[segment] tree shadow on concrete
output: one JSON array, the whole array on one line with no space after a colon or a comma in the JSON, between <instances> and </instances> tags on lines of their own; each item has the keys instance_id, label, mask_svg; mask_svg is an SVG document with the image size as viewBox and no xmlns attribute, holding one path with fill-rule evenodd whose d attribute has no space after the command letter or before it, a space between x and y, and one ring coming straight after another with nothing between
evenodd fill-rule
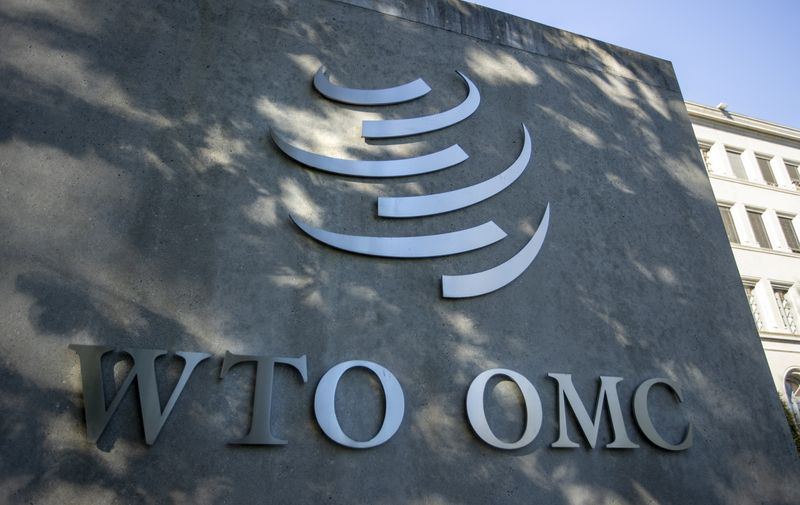
<instances>
[{"instance_id":1,"label":"tree shadow on concrete","mask_svg":"<svg viewBox=\"0 0 800 505\"><path fill-rule=\"evenodd\" d=\"M788 435L785 454L769 454L784 424L767 376L765 364L680 96L666 81L642 83L636 75L662 75L620 49L576 38L586 62L564 53L537 55L510 44L500 46L413 22L329 1L155 4L144 1L119 4L8 2L0 9L3 81L0 85L0 147L6 192L1 202L3 314L9 314L0 371L4 430L1 488L10 503L66 501L212 503L268 498L272 502L409 503L685 503L687 495L707 503L790 503L777 478L793 462ZM214 358L197 369L154 447L144 446L135 396L131 390L96 447L84 439L78 364L69 342L213 352ZM687 421L696 427L695 447L683 454L668 454L647 444L626 412L629 433L642 448L619 452L601 448L611 439L605 419L597 449L555 450L556 389L546 372L569 372L589 406L599 375L623 375L620 396L626 405L636 385L649 377L668 376L684 387L685 403L677 407L669 396L655 398L660 424L669 436L678 437ZM311 416L314 387L325 370L342 360L373 360L390 368L406 389L407 419L390 443L370 451L347 451L323 437ZM464 414L464 395L473 376L490 367L508 367L528 376L542 395L546 420L532 446L512 454L492 449L473 436ZM288 219L288 213L345 233L427 234L494 219L510 234L501 244L468 255L420 261L370 259L337 253L301 235ZM472 158L460 166L413 180L363 181L320 174L289 161L269 142L267 128L277 128L303 147L340 157L412 156L460 143ZM535 138L534 160L523 178L488 203L436 218L390 222L375 218L376 195L438 192L484 180L515 158L523 121ZM225 351L309 357L309 383L303 386L287 369L277 373L273 429L291 442L286 447L248 448L227 446L248 428L253 369L245 366L219 381L219 358ZM552 229L540 256L523 277L489 297L457 301L439 299L439 275L483 270L518 252L537 225L547 201L553 205ZM483 106L469 120L445 130L387 145L360 140L360 119L428 114L458 103L462 87L452 67L464 68L481 89ZM326 102L308 84L322 61L343 81L367 87L423 76L435 91L419 101L373 112ZM499 384L491 408L499 435L514 437L522 420ZM438 1L432 12L465 33L479 10ZM565 44L555 33L533 27L530 35L545 49ZM372 429L374 418L349 411L353 429ZM165 363L162 399L180 369ZM602 73L597 65L634 72ZM763 370L763 378L739 371Z\"/></svg>"}]
</instances>

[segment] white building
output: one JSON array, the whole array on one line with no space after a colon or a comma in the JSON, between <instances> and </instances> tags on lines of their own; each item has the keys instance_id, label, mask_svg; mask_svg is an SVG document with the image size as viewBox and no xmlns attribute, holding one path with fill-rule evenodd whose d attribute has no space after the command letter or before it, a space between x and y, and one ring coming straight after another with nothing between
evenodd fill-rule
<instances>
[{"instance_id":1,"label":"white building","mask_svg":"<svg viewBox=\"0 0 800 505\"><path fill-rule=\"evenodd\" d=\"M719 109L688 102L686 106L702 153L722 218L754 317L776 387L784 395L796 416L800 420L800 239L800 130L729 112L722 103Z\"/></svg>"}]
</instances>

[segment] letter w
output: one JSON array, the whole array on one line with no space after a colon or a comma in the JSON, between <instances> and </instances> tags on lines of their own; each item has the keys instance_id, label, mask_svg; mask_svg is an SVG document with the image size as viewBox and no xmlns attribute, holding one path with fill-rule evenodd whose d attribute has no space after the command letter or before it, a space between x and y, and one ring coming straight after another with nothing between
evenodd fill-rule
<instances>
[{"instance_id":1,"label":"letter w","mask_svg":"<svg viewBox=\"0 0 800 505\"><path fill-rule=\"evenodd\" d=\"M110 347L91 345L79 345L73 344L68 347L78 354L80 362L87 432L87 438L94 443L98 440L135 378L138 387L140 406L146 443L153 444L193 371L198 364L209 357L209 353L187 352L178 352L175 354L186 361L181 375L163 411L161 410L155 371L155 359L168 353L164 350L142 349L124 349L133 359L133 366L117 391L110 405L106 407L101 360L102 356L115 349Z\"/></svg>"}]
</instances>

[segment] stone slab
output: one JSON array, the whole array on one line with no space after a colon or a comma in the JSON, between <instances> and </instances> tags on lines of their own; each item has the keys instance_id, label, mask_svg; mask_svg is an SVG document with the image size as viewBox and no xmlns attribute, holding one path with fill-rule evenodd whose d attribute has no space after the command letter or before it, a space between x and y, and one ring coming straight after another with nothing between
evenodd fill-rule
<instances>
[{"instance_id":1,"label":"stone slab","mask_svg":"<svg viewBox=\"0 0 800 505\"><path fill-rule=\"evenodd\" d=\"M798 465L673 72L669 63L474 6L446 2L374 2L367 9L336 1L133 2L7 1L0 5L0 309L3 331L0 340L0 499L5 503L385 503L702 504L793 503ZM128 394L97 444L86 441L78 359L70 343L210 352L213 356L197 368L154 445L145 446L135 394ZM404 388L406 414L399 431L385 445L369 450L347 449L327 439L313 419L314 388L327 369L350 358L374 361L391 370ZM531 446L512 452L493 449L475 436L465 417L465 395L472 378L493 366L513 369L529 378L541 395L543 429ZM434 259L406 260L371 258L336 251L304 236L288 217L292 213L335 232L389 236L442 233L494 220L509 236L476 252ZM418 177L378 181L332 176L303 167L282 155L268 137L272 127L299 146L331 156L370 159L419 155L459 143L471 158L457 167ZM590 449L570 417L569 430L581 449L551 449L558 433L556 388L551 372L568 373L591 410L600 376L617 376L627 429L639 450L610 450L609 419L602 419L597 448ZM377 196L434 193L473 184L493 176L517 158L525 123L534 140L533 160L523 176L499 195L467 209L424 219L392 220L376 218ZM308 383L284 366L276 371L272 429L290 443L281 447L230 446L249 428L254 367L242 364L218 379L224 352L308 357ZM490 295L461 301L440 298L439 276L483 271L516 254L535 230L549 202L552 214L546 242L533 264L518 280ZM461 102L465 89L454 69L467 73L481 91L481 106L469 119L447 129L404 139L366 141L360 137L360 120L433 114ZM434 91L420 100L378 109L330 103L313 90L310 79L322 63L336 82L364 88L389 86L423 76ZM695 445L677 454L650 445L633 422L629 401L637 384L654 377L668 377L681 386L685 402L678 404L667 394L654 395L651 410L665 437L675 440L691 422ZM378 429L384 405L374 377L356 372L345 374L336 396L344 432L365 440ZM515 388L500 381L487 396L489 421L499 436L511 440L520 435L523 417ZM158 365L164 399L181 369L175 361Z\"/></svg>"}]
</instances>

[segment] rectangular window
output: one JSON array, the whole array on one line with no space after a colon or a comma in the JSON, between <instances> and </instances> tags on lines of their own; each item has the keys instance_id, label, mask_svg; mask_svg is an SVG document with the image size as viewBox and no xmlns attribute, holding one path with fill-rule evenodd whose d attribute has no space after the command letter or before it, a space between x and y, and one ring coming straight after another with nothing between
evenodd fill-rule
<instances>
[{"instance_id":1,"label":"rectangular window","mask_svg":"<svg viewBox=\"0 0 800 505\"><path fill-rule=\"evenodd\" d=\"M734 223L730 207L724 206L719 206L719 210L721 215L725 230L729 240L732 243L738 244L740 243L739 239Z\"/></svg>"},{"instance_id":2,"label":"rectangular window","mask_svg":"<svg viewBox=\"0 0 800 505\"><path fill-rule=\"evenodd\" d=\"M777 182L775 178L771 168L769 159L762 157L756 157L757 163L763 178L765 182L769 185L773 186L777 186Z\"/></svg>"},{"instance_id":3,"label":"rectangular window","mask_svg":"<svg viewBox=\"0 0 800 505\"><path fill-rule=\"evenodd\" d=\"M756 300L754 292L754 285L750 284L745 284L744 287L745 293L755 322L758 330L763 330L763 323L761 319Z\"/></svg>"},{"instance_id":4,"label":"rectangular window","mask_svg":"<svg viewBox=\"0 0 800 505\"><path fill-rule=\"evenodd\" d=\"M783 324L787 329L793 333L797 333L797 322L794 309L788 299L788 289L776 287L773 290L775 298Z\"/></svg>"},{"instance_id":5,"label":"rectangular window","mask_svg":"<svg viewBox=\"0 0 800 505\"><path fill-rule=\"evenodd\" d=\"M793 252L800 253L800 243L797 236L792 222L792 218L783 216L779 216L779 221L784 235L786 239L787 244Z\"/></svg>"},{"instance_id":6,"label":"rectangular window","mask_svg":"<svg viewBox=\"0 0 800 505\"><path fill-rule=\"evenodd\" d=\"M800 188L800 172L798 169L798 162L785 161L785 166L787 170L789 177L794 184Z\"/></svg>"},{"instance_id":7,"label":"rectangular window","mask_svg":"<svg viewBox=\"0 0 800 505\"><path fill-rule=\"evenodd\" d=\"M747 176L741 156L740 152L730 150L726 150L727 156L731 166L734 176L740 179L747 180Z\"/></svg>"},{"instance_id":8,"label":"rectangular window","mask_svg":"<svg viewBox=\"0 0 800 505\"><path fill-rule=\"evenodd\" d=\"M760 247L765 248L772 248L771 243L766 232L761 211L747 210L748 218L754 233L754 235Z\"/></svg>"},{"instance_id":9,"label":"rectangular window","mask_svg":"<svg viewBox=\"0 0 800 505\"><path fill-rule=\"evenodd\" d=\"M699 147L704 165L707 171L710 171L709 153L710 147L706 145L700 145Z\"/></svg>"}]
</instances>

